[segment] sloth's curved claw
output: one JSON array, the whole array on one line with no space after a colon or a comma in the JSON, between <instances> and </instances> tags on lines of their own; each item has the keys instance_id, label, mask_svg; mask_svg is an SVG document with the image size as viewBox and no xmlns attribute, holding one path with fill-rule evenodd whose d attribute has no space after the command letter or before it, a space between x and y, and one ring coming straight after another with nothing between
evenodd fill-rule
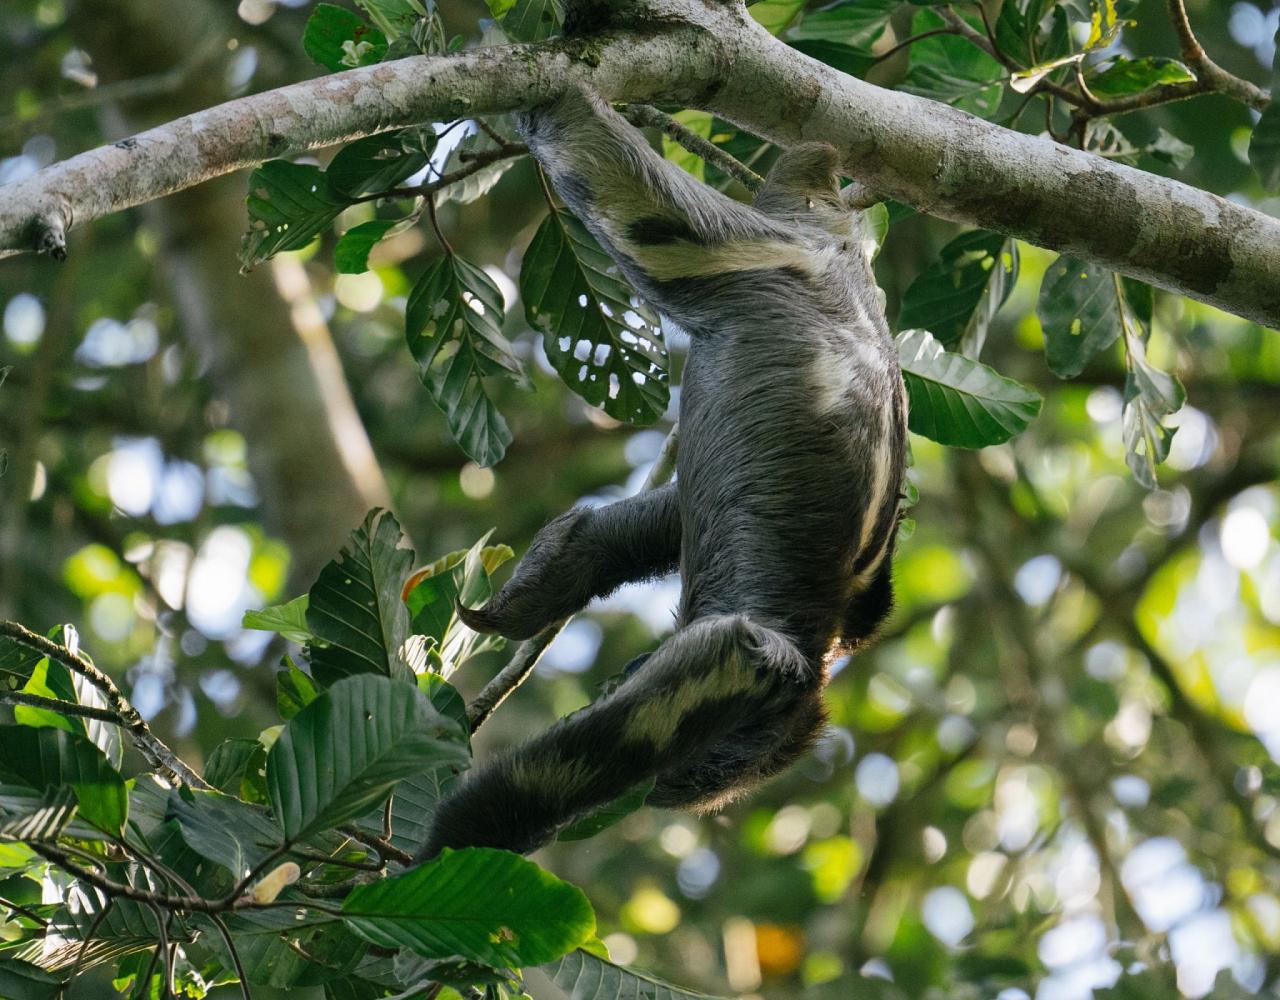
<instances>
[{"instance_id":1,"label":"sloth's curved claw","mask_svg":"<svg viewBox=\"0 0 1280 1000\"><path fill-rule=\"evenodd\" d=\"M455 602L455 610L460 620L468 627L476 632L489 634L499 632L500 628L492 613L486 610L488 604L472 609L468 608L459 602Z\"/></svg>"}]
</instances>

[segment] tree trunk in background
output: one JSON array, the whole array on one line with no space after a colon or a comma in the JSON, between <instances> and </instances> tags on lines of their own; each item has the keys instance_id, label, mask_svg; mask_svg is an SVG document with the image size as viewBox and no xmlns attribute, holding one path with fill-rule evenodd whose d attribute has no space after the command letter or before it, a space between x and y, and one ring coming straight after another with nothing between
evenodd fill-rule
<instances>
[{"instance_id":1,"label":"tree trunk in background","mask_svg":"<svg viewBox=\"0 0 1280 1000\"><path fill-rule=\"evenodd\" d=\"M229 421L248 441L250 465L261 494L264 525L292 551L291 577L295 588L306 587L372 505L387 503L387 489L342 374L327 328L310 315L306 324L295 324L291 309L278 292L269 267L241 276L236 255L246 223L244 175L231 175L157 203L148 220L160 237L159 258L186 343L207 368L218 395L229 405ZM85 26L84 44L107 79L128 79L169 69L212 36L233 37L244 26L235 18L233 5L194 0L142 0L124 5L108 0L81 0L75 21ZM191 108L215 104L227 97L220 63L198 70L181 90L182 104ZM172 95L164 100L166 113L175 110Z\"/></svg>"}]
</instances>

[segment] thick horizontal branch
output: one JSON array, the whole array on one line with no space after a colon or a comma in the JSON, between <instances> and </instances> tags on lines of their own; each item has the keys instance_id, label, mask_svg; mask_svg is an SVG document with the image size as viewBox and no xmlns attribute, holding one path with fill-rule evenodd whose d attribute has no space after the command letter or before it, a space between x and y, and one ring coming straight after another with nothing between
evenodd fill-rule
<instances>
[{"instance_id":1,"label":"thick horizontal branch","mask_svg":"<svg viewBox=\"0 0 1280 1000\"><path fill-rule=\"evenodd\" d=\"M587 80L609 99L631 102L668 101L705 108L781 145L812 138L833 142L843 153L846 173L880 193L942 218L988 228L1085 259L1271 326L1280 328L1280 221L1186 185L995 125L923 98L877 88L807 58L766 33L737 5L705 0L650 0L624 25L594 37L488 48L445 57L417 57L341 73L229 102L47 168L0 191L0 254L36 249L61 254L70 227L270 158L410 124L526 108L551 98L572 80Z\"/></svg>"}]
</instances>

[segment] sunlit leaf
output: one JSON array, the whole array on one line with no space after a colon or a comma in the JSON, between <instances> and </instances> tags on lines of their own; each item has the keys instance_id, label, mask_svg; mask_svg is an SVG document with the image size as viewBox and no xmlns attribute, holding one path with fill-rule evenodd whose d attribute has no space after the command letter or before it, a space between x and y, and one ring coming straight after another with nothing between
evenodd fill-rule
<instances>
[{"instance_id":1,"label":"sunlit leaf","mask_svg":"<svg viewBox=\"0 0 1280 1000\"><path fill-rule=\"evenodd\" d=\"M1026 428L1039 411L1042 401L1036 392L963 355L947 352L926 330L907 330L897 337L905 384L910 398L909 426L912 431L942 444L970 448L979 448L1005 441Z\"/></svg>"},{"instance_id":2,"label":"sunlit leaf","mask_svg":"<svg viewBox=\"0 0 1280 1000\"><path fill-rule=\"evenodd\" d=\"M583 892L558 879L517 854L488 848L470 848L446 853L410 871L354 890L342 905L346 921L372 943L394 948L406 947L427 958L461 957L496 967L519 967L550 962L594 936L596 919Z\"/></svg>"},{"instance_id":3,"label":"sunlit leaf","mask_svg":"<svg viewBox=\"0 0 1280 1000\"><path fill-rule=\"evenodd\" d=\"M306 619L309 596L304 594L284 604L245 612L241 623L243 628L273 632L281 635L292 643L305 644L314 638Z\"/></svg>"},{"instance_id":4,"label":"sunlit leaf","mask_svg":"<svg viewBox=\"0 0 1280 1000\"><path fill-rule=\"evenodd\" d=\"M1087 80L1089 89L1099 97L1110 98L1138 93L1156 86L1172 84L1194 82L1195 77L1186 66L1176 60L1154 57L1131 59L1119 57L1108 68Z\"/></svg>"},{"instance_id":5,"label":"sunlit leaf","mask_svg":"<svg viewBox=\"0 0 1280 1000\"><path fill-rule=\"evenodd\" d=\"M119 834L123 829L129 807L123 780L99 748L85 736L56 728L35 728L17 725L0 727L0 778L41 792L69 784L75 793L80 816L104 832Z\"/></svg>"}]
</instances>

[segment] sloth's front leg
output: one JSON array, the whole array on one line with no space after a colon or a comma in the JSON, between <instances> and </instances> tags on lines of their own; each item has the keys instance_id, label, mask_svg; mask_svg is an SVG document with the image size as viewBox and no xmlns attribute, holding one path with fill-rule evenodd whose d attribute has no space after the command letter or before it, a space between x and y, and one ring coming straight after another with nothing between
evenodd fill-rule
<instances>
[{"instance_id":1,"label":"sloth's front leg","mask_svg":"<svg viewBox=\"0 0 1280 1000\"><path fill-rule=\"evenodd\" d=\"M510 581L484 606L474 609L459 608L459 615L466 624L477 631L498 633L517 640L531 637L549 625L575 613L595 597L606 595L625 583L655 577L674 571L678 566L681 537L677 484L671 483L658 489L599 508L576 507L553 520L538 533Z\"/></svg>"}]
</instances>

